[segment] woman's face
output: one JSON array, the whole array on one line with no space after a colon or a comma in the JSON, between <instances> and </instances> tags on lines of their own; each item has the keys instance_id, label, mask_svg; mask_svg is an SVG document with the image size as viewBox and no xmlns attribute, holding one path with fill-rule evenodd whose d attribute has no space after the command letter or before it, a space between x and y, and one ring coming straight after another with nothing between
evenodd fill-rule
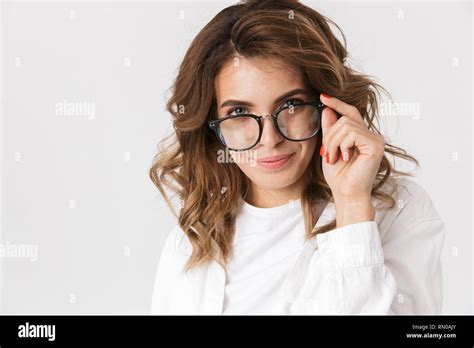
<instances>
[{"instance_id":1,"label":"woman's face","mask_svg":"<svg viewBox=\"0 0 474 348\"><path fill-rule=\"evenodd\" d=\"M222 118L228 115L235 115L247 113L258 115L269 115L281 106L290 105L295 101L312 101L315 97L305 88L301 74L292 69L276 58L246 58L240 57L225 64L216 77L215 82L218 118ZM251 149L244 152L229 151L234 161L250 180L252 186L256 184L260 191L292 191L293 195L299 195L307 177L307 168L315 150L317 138L296 142L285 139L277 130L271 118L264 118L263 123L263 128L260 142ZM265 158L278 155L292 155L283 166L275 164L267 164L259 162ZM294 93L287 93L300 89Z\"/></svg>"}]
</instances>

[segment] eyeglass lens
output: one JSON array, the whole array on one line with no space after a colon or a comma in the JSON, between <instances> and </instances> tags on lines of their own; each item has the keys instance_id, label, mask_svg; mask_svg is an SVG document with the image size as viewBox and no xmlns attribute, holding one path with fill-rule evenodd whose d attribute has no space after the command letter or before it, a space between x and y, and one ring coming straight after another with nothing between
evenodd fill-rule
<instances>
[{"instance_id":1,"label":"eyeglass lens","mask_svg":"<svg viewBox=\"0 0 474 348\"><path fill-rule=\"evenodd\" d=\"M278 114L277 123L280 131L287 139L297 141L309 138L315 134L320 129L320 114L318 109L312 105L302 105L298 106L292 106L283 110ZM257 120L249 116L242 115L241 117L230 118L219 123L218 130L227 147L234 149L243 149L255 146L260 135L260 131L259 124Z\"/></svg>"}]
</instances>

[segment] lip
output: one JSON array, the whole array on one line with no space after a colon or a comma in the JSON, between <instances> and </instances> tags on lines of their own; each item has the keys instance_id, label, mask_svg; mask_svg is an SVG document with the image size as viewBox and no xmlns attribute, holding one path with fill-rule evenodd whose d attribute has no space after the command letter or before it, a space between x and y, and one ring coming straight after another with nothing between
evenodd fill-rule
<instances>
[{"instance_id":1,"label":"lip","mask_svg":"<svg viewBox=\"0 0 474 348\"><path fill-rule=\"evenodd\" d=\"M293 154L281 154L283 155L278 155L262 158L256 161L259 163L268 162L272 162L277 161L282 159L286 159L290 157Z\"/></svg>"},{"instance_id":2,"label":"lip","mask_svg":"<svg viewBox=\"0 0 474 348\"><path fill-rule=\"evenodd\" d=\"M294 154L294 153L290 154L280 155L268 157L258 160L257 161L258 165L263 168L270 170L275 170L283 168L290 161Z\"/></svg>"}]
</instances>

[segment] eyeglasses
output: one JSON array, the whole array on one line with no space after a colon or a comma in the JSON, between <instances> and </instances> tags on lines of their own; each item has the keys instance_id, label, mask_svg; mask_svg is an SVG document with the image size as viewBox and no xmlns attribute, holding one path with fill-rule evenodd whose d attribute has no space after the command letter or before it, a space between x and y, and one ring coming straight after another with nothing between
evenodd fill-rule
<instances>
[{"instance_id":1,"label":"eyeglasses","mask_svg":"<svg viewBox=\"0 0 474 348\"><path fill-rule=\"evenodd\" d=\"M320 128L322 111L325 105L319 101L313 101L309 102L298 102L292 105L280 107L273 113L269 115L258 116L253 114L243 114L227 116L216 120L209 121L208 125L215 133L220 142L230 150L239 151L249 150L259 143L262 134L263 126L262 119L272 117L274 125L280 134L286 139L292 141L302 141L307 140L313 137L319 132Z\"/></svg>"}]
</instances>

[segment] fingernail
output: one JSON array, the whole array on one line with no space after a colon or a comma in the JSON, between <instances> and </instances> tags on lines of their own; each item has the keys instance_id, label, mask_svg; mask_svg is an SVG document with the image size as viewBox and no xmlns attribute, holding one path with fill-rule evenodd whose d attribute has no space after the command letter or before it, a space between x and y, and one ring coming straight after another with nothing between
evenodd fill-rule
<instances>
[{"instance_id":1,"label":"fingernail","mask_svg":"<svg viewBox=\"0 0 474 348\"><path fill-rule=\"evenodd\" d=\"M320 150L320 156L323 156L325 150L324 145L321 145Z\"/></svg>"},{"instance_id":2,"label":"fingernail","mask_svg":"<svg viewBox=\"0 0 474 348\"><path fill-rule=\"evenodd\" d=\"M326 98L332 98L332 97L325 93L321 93L322 96Z\"/></svg>"},{"instance_id":3,"label":"fingernail","mask_svg":"<svg viewBox=\"0 0 474 348\"><path fill-rule=\"evenodd\" d=\"M329 153L327 153L325 157L326 158L326 162L329 163Z\"/></svg>"},{"instance_id":4,"label":"fingernail","mask_svg":"<svg viewBox=\"0 0 474 348\"><path fill-rule=\"evenodd\" d=\"M347 162L348 160L348 153L347 152L343 152L343 160Z\"/></svg>"}]
</instances>

